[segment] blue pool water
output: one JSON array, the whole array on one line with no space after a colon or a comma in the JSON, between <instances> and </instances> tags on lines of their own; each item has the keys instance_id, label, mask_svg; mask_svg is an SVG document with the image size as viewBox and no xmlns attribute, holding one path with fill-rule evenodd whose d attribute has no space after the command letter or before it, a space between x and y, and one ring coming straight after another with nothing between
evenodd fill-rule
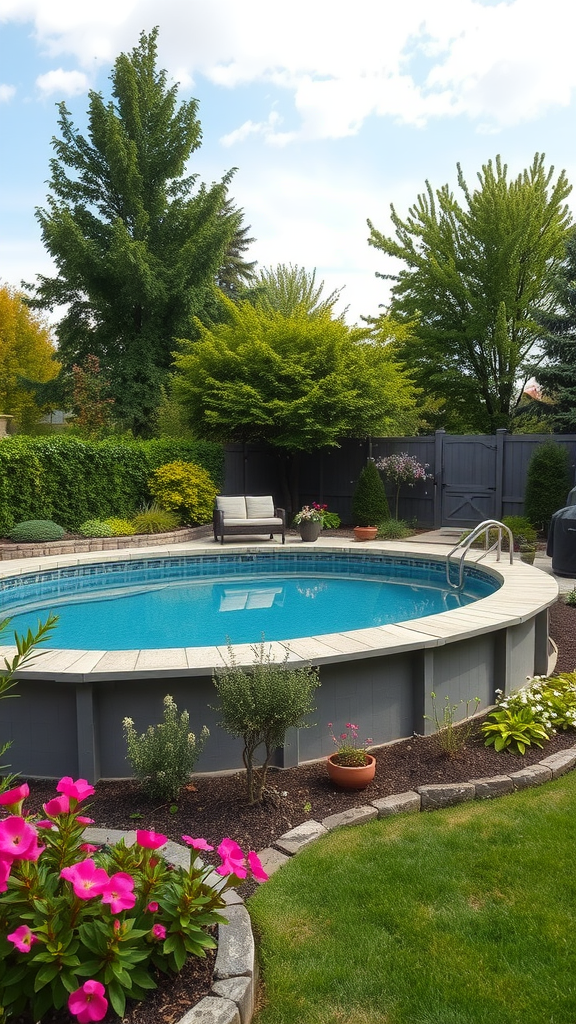
<instances>
[{"instance_id":1,"label":"blue pool water","mask_svg":"<svg viewBox=\"0 0 576 1024\"><path fill-rule=\"evenodd\" d=\"M23 633L52 610L60 619L50 646L66 649L122 650L206 646L257 642L262 638L278 640L359 629L407 620L461 607L494 592L498 584L487 574L475 569L467 571L464 588L459 592L446 587L444 564L391 556L319 555L255 555L187 556L84 565L0 580L0 617L11 616L11 628Z\"/></svg>"}]
</instances>

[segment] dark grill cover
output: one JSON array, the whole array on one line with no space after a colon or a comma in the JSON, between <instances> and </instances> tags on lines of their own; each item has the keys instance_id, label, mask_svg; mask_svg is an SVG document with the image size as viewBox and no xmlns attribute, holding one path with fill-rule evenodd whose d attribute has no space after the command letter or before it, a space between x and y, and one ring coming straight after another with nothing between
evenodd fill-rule
<instances>
[{"instance_id":1,"label":"dark grill cover","mask_svg":"<svg viewBox=\"0 0 576 1024\"><path fill-rule=\"evenodd\" d=\"M556 575L576 578L576 504L571 504L553 513L550 523L547 546L547 554L552 557L552 570Z\"/></svg>"}]
</instances>

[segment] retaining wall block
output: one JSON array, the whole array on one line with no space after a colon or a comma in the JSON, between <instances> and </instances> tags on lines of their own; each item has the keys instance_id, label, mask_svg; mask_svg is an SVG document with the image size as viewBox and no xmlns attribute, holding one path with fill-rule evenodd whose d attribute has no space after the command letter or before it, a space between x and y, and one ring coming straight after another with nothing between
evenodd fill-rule
<instances>
[{"instance_id":1,"label":"retaining wall block","mask_svg":"<svg viewBox=\"0 0 576 1024\"><path fill-rule=\"evenodd\" d=\"M540 785L552 779L552 769L542 764L536 764L522 769L510 775L514 788L518 790L535 786Z\"/></svg>"},{"instance_id":2,"label":"retaining wall block","mask_svg":"<svg viewBox=\"0 0 576 1024\"><path fill-rule=\"evenodd\" d=\"M576 747L572 747L542 759L541 764L551 769L553 778L559 777L576 765Z\"/></svg>"},{"instance_id":3,"label":"retaining wall block","mask_svg":"<svg viewBox=\"0 0 576 1024\"><path fill-rule=\"evenodd\" d=\"M214 979L218 980L241 976L253 977L255 969L255 948L250 919L248 912L244 906L238 905L226 908L224 914L228 920L228 925L219 925L218 934L218 948L214 972Z\"/></svg>"},{"instance_id":4,"label":"retaining wall block","mask_svg":"<svg viewBox=\"0 0 576 1024\"><path fill-rule=\"evenodd\" d=\"M254 987L252 979L245 977L225 979L215 982L212 987L212 992L217 996L231 1001L235 1003L239 1012L241 1024L249 1024L253 1016L254 1004Z\"/></svg>"},{"instance_id":5,"label":"retaining wall block","mask_svg":"<svg viewBox=\"0 0 576 1024\"><path fill-rule=\"evenodd\" d=\"M374 819L378 816L377 808L368 805L351 808L339 813L334 814L327 817L322 820L322 825L328 830L332 830L339 827L359 825Z\"/></svg>"},{"instance_id":6,"label":"retaining wall block","mask_svg":"<svg viewBox=\"0 0 576 1024\"><path fill-rule=\"evenodd\" d=\"M475 795L476 799L489 799L513 792L514 786L511 777L504 775L499 776L489 777L469 780L475 788Z\"/></svg>"},{"instance_id":7,"label":"retaining wall block","mask_svg":"<svg viewBox=\"0 0 576 1024\"><path fill-rule=\"evenodd\" d=\"M430 810L453 805L468 801L473 800L475 796L475 786L467 781L463 783L445 784L432 784L418 787L417 790L421 797L421 804L422 810Z\"/></svg>"},{"instance_id":8,"label":"retaining wall block","mask_svg":"<svg viewBox=\"0 0 576 1024\"><path fill-rule=\"evenodd\" d=\"M286 863L289 861L290 857L271 847L268 847L258 852L258 856L262 865L264 870L269 876L273 874Z\"/></svg>"},{"instance_id":9,"label":"retaining wall block","mask_svg":"<svg viewBox=\"0 0 576 1024\"><path fill-rule=\"evenodd\" d=\"M327 834L327 829L320 823L313 820L309 820L290 830L275 841L275 845L283 851L291 855L295 854L311 842Z\"/></svg>"},{"instance_id":10,"label":"retaining wall block","mask_svg":"<svg viewBox=\"0 0 576 1024\"><path fill-rule=\"evenodd\" d=\"M402 813L412 813L419 812L421 808L421 798L418 792L412 791L406 791L406 792L389 796L372 801L371 804L377 810L379 818L390 816Z\"/></svg>"},{"instance_id":11,"label":"retaining wall block","mask_svg":"<svg viewBox=\"0 0 576 1024\"><path fill-rule=\"evenodd\" d=\"M231 1000L215 996L206 996L180 1019L179 1024L241 1024L240 1014L237 1005Z\"/></svg>"}]
</instances>

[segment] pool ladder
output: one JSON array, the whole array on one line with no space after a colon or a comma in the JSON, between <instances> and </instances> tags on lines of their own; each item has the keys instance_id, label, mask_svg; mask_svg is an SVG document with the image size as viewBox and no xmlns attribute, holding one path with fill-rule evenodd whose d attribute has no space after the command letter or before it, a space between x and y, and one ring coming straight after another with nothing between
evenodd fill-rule
<instances>
[{"instance_id":1,"label":"pool ladder","mask_svg":"<svg viewBox=\"0 0 576 1024\"><path fill-rule=\"evenodd\" d=\"M474 541L484 534L485 549L482 555L475 561L481 561L490 552L496 550L498 562L501 556L503 530L508 536L510 560L511 565L513 561L513 549L514 545L512 532L506 525L497 520L489 519L479 524L465 537L456 544L446 556L446 577L448 585L454 589L461 589L464 581L464 559ZM451 559L457 551L458 583L453 582L451 578ZM492 529L497 530L497 537L494 543L489 546L489 534Z\"/></svg>"}]
</instances>

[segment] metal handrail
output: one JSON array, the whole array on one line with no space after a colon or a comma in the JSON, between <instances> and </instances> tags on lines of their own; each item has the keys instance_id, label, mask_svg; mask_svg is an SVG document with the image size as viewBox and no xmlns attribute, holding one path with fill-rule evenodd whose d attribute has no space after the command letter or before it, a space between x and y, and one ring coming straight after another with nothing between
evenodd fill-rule
<instances>
[{"instance_id":1,"label":"metal handrail","mask_svg":"<svg viewBox=\"0 0 576 1024\"><path fill-rule=\"evenodd\" d=\"M510 558L510 564L513 564L513 550L514 544L512 532L509 527L499 521L490 519L482 522L456 544L446 556L446 577L448 585L454 589L461 589L464 581L464 559L474 541L484 534L485 538L485 549L483 553L476 561L481 561L491 551L496 550L498 562L501 556L502 534L504 530L508 535ZM451 566L450 559L460 547L462 549L458 557L458 583L452 582L450 574ZM497 539L490 547L488 546L489 530L497 528Z\"/></svg>"}]
</instances>

